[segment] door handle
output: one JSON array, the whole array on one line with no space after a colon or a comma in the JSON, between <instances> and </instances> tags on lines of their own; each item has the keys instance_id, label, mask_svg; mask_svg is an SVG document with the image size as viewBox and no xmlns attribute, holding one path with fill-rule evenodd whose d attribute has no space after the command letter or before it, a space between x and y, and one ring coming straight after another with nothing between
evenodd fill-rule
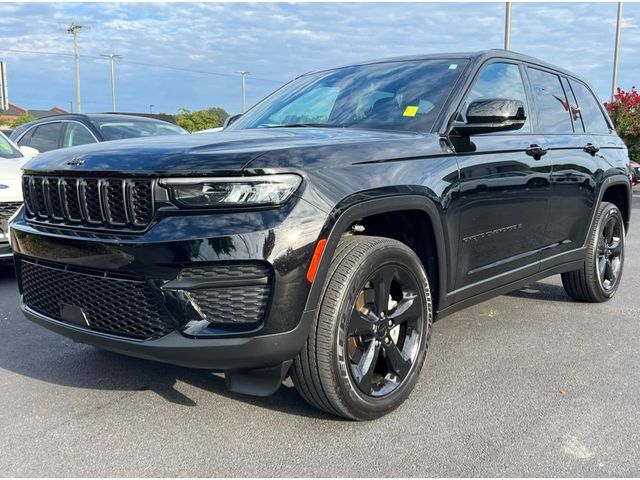
<instances>
[{"instance_id":1,"label":"door handle","mask_svg":"<svg viewBox=\"0 0 640 480\"><path fill-rule=\"evenodd\" d=\"M593 157L600 149L600 147L591 143L587 143L584 147L583 150L587 153L591 154Z\"/></svg>"},{"instance_id":2,"label":"door handle","mask_svg":"<svg viewBox=\"0 0 640 480\"><path fill-rule=\"evenodd\" d=\"M527 155L531 156L536 160L538 160L548 152L548 148L544 148L537 144L531 144L525 151Z\"/></svg>"}]
</instances>

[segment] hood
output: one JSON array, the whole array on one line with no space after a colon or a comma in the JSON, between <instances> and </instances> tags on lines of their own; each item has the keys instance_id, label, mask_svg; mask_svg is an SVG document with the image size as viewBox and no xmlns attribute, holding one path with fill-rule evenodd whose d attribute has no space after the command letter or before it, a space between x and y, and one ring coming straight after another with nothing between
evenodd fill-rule
<instances>
[{"instance_id":1,"label":"hood","mask_svg":"<svg viewBox=\"0 0 640 480\"><path fill-rule=\"evenodd\" d=\"M170 136L122 140L57 150L41 154L25 165L25 173L50 172L96 172L117 174L162 175L172 174L183 175L196 175L206 173L220 174L238 172L259 158L268 154L273 161L282 162L282 166L291 165L295 158L304 161L304 157L315 158L321 157L333 151L349 151L348 161L374 160L382 155L389 155L389 150L404 151L414 143L426 146L425 137L432 136L419 134L351 129L321 128L282 128L229 131L207 134ZM404 148L398 148L398 143L402 143Z\"/></svg>"},{"instance_id":2,"label":"hood","mask_svg":"<svg viewBox=\"0 0 640 480\"><path fill-rule=\"evenodd\" d=\"M0 158L0 203L5 202L13 202L22 201L21 172L21 159L12 159Z\"/></svg>"}]
</instances>

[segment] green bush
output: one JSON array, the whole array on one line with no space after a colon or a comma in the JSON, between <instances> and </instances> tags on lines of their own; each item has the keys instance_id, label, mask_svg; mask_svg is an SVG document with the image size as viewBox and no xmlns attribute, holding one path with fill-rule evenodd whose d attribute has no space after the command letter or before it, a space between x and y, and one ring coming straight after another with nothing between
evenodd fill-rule
<instances>
[{"instance_id":1,"label":"green bush","mask_svg":"<svg viewBox=\"0 0 640 480\"><path fill-rule=\"evenodd\" d=\"M180 113L176 116L176 123L189 132L195 132L211 128L221 127L224 123L225 120L229 115L224 109L215 107L204 110L192 111L185 109L181 109Z\"/></svg>"},{"instance_id":2,"label":"green bush","mask_svg":"<svg viewBox=\"0 0 640 480\"><path fill-rule=\"evenodd\" d=\"M604 103L613 122L617 132L625 143L629 151L630 159L640 163L640 93L633 86L630 91L626 92L619 87L612 102Z\"/></svg>"},{"instance_id":3,"label":"green bush","mask_svg":"<svg viewBox=\"0 0 640 480\"><path fill-rule=\"evenodd\" d=\"M8 126L12 129L14 129L23 124L26 123L36 120L36 117L32 115L26 115L18 117L17 118L8 122Z\"/></svg>"}]
</instances>

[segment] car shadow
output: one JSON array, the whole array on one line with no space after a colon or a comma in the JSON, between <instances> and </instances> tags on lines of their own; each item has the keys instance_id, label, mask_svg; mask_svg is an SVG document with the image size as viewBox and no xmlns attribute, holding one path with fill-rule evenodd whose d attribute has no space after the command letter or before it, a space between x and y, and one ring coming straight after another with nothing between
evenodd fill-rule
<instances>
[{"instance_id":1,"label":"car shadow","mask_svg":"<svg viewBox=\"0 0 640 480\"><path fill-rule=\"evenodd\" d=\"M561 285L557 285L540 282L536 282L506 294L506 296L520 298L524 298L545 301L568 303L574 302L566 293L564 289Z\"/></svg>"},{"instance_id":2,"label":"car shadow","mask_svg":"<svg viewBox=\"0 0 640 480\"><path fill-rule=\"evenodd\" d=\"M262 408L297 416L329 420L338 420L337 418L322 412L308 405L299 395L288 378L276 393L268 397L257 397L235 394L226 389L224 375L206 370L194 369L165 364L121 355L84 345L75 345L62 337L42 335L42 342L48 342L35 356L25 360L25 353L20 354L12 349L0 349L0 368L24 376L54 384L83 389L138 392L139 391L152 391L168 402L187 407L197 407L197 402L179 390L179 383L184 383L218 396L246 403ZM51 344L60 341L60 346Z\"/></svg>"}]
</instances>

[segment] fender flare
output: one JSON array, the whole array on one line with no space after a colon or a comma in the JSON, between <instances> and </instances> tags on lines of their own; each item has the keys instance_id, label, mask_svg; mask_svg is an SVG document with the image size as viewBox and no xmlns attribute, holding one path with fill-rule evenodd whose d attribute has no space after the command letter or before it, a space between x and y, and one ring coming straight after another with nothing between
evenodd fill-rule
<instances>
[{"instance_id":1,"label":"fender flare","mask_svg":"<svg viewBox=\"0 0 640 480\"><path fill-rule=\"evenodd\" d=\"M632 191L629 178L623 174L617 174L605 178L603 181L598 193L596 201L594 205L588 232L591 231L598 209L598 207L602 200L606 191L610 186L617 185L625 185L627 190L628 212L628 218L625 219L625 230L628 232L632 208ZM585 246L588 239L585 239Z\"/></svg>"},{"instance_id":2,"label":"fender flare","mask_svg":"<svg viewBox=\"0 0 640 480\"><path fill-rule=\"evenodd\" d=\"M319 239L327 238L327 242L305 305L305 311L314 310L318 307L326 283L328 271L338 243L343 234L347 231L348 227L359 219L367 216L403 210L418 210L427 214L432 224L438 259L439 302L441 306L445 298L447 282L447 250L442 219L437 205L430 199L421 195L398 195L396 196L388 196L362 201L341 211L338 206L330 216L328 223L323 229Z\"/></svg>"}]
</instances>

